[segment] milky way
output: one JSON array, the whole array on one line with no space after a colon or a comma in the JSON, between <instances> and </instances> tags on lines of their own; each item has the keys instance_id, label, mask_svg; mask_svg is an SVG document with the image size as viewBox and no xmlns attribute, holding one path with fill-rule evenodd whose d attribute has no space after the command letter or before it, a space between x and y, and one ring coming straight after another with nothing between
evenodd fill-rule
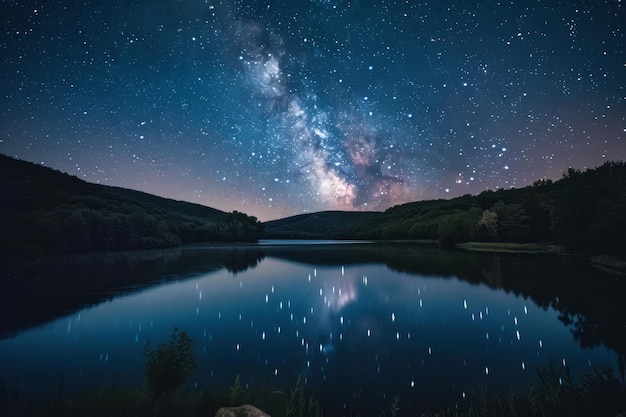
<instances>
[{"instance_id":1,"label":"milky way","mask_svg":"<svg viewBox=\"0 0 626 417\"><path fill-rule=\"evenodd\" d=\"M126 187L230 211L240 210L265 220L318 210L381 210L405 202L478 193L482 190L525 186L541 178L557 179L569 167L583 169L626 157L626 60L622 22L626 21L622 1L508 1L504 2L299 0L295 1L170 1L116 2L4 1L0 6L3 25L0 68L3 78L0 113L0 152L48 166L93 182Z\"/></svg>"}]
</instances>

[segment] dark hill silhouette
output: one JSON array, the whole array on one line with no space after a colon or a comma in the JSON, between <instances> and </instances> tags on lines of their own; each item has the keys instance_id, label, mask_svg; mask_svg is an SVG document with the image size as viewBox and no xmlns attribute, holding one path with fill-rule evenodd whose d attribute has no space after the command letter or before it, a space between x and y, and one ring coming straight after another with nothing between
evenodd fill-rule
<instances>
[{"instance_id":1,"label":"dark hill silhouette","mask_svg":"<svg viewBox=\"0 0 626 417\"><path fill-rule=\"evenodd\" d=\"M379 212L356 212L334 211L325 211L308 214L297 215L264 223L264 230L263 237L268 238L279 239L283 238L290 239L333 239L350 238L351 234L351 227L357 224L380 217L383 214Z\"/></svg>"},{"instance_id":2,"label":"dark hill silhouette","mask_svg":"<svg viewBox=\"0 0 626 417\"><path fill-rule=\"evenodd\" d=\"M626 254L626 165L622 162L607 162L601 166L583 172L570 168L559 181L539 180L530 186L518 189L503 189L496 191L485 191L475 196L468 195L448 200L433 200L408 203L392 207L383 213L325 212L300 215L265 223L265 237L282 238L333 238L382 240L411 239L437 240L444 246L452 246L457 243L472 241L525 242L549 242L557 244L568 250L577 252Z\"/></svg>"},{"instance_id":3,"label":"dark hill silhouette","mask_svg":"<svg viewBox=\"0 0 626 417\"><path fill-rule=\"evenodd\" d=\"M39 254L168 247L191 242L256 241L261 231L261 224L254 218L238 212L228 213L201 205L164 198L137 191L85 182L78 178L46 167L0 155L0 248L6 253Z\"/></svg>"},{"instance_id":4,"label":"dark hill silhouette","mask_svg":"<svg viewBox=\"0 0 626 417\"><path fill-rule=\"evenodd\" d=\"M41 166L0 155L0 251L2 255L21 254L35 255L93 251L167 247L196 242L257 241L265 226L265 238L330 239L371 239L375 240L420 239L438 240L444 247L468 241L525 242L553 242L571 251L626 255L626 165L622 162L608 162L597 168L581 171L569 169L559 181L541 180L525 188L482 192L475 196L468 195L448 200L429 200L399 205L382 212L351 212L331 211L300 215L261 224L253 217L237 212L227 213L200 205L163 198L137 191L88 183L75 177Z\"/></svg>"}]
</instances>

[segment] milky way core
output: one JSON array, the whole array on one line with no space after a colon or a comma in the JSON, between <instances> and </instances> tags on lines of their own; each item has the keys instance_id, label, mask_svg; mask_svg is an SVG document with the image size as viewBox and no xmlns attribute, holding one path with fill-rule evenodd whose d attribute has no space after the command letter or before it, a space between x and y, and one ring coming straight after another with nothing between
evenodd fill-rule
<instances>
[{"instance_id":1,"label":"milky way core","mask_svg":"<svg viewBox=\"0 0 626 417\"><path fill-rule=\"evenodd\" d=\"M583 169L626 158L626 54L624 50L624 6L622 1L551 1L461 2L457 1L227 0L88 1L66 2L53 0L44 2L3 1L0 7L3 25L0 68L3 76L0 112L0 152L67 172L88 181L130 188L230 211L240 210L264 220L320 210L381 210L405 202L479 193L483 190L526 186L541 178L558 179L568 167Z\"/></svg>"}]
</instances>

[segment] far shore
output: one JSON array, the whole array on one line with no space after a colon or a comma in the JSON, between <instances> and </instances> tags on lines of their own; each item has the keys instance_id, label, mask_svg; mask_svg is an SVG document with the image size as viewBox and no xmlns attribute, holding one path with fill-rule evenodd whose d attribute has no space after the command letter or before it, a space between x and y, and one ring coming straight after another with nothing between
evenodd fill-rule
<instances>
[{"instance_id":1,"label":"far shore","mask_svg":"<svg viewBox=\"0 0 626 417\"><path fill-rule=\"evenodd\" d=\"M549 254L547 253L566 255L573 255L564 252L562 247L543 243L517 243L495 242L466 242L455 245L457 248L471 251L501 253L536 254ZM622 276L626 276L626 260L607 254L589 256L573 254L577 256L584 256L593 267L606 273Z\"/></svg>"},{"instance_id":2,"label":"far shore","mask_svg":"<svg viewBox=\"0 0 626 417\"><path fill-rule=\"evenodd\" d=\"M462 249L474 251L488 252L509 253L540 254L538 253L556 253L557 251L555 247L547 244L539 243L520 243L498 242L466 242L457 244L456 247Z\"/></svg>"}]
</instances>

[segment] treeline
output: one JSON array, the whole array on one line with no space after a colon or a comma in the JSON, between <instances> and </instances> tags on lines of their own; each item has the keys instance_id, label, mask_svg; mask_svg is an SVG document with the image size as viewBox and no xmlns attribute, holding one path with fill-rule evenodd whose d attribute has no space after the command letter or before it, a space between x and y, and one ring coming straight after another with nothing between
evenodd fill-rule
<instances>
[{"instance_id":1,"label":"treeline","mask_svg":"<svg viewBox=\"0 0 626 417\"><path fill-rule=\"evenodd\" d=\"M263 226L256 218L236 211L229 213L195 204L167 199L136 191L88 183L77 178L48 168L0 155L0 250L5 254L56 254L77 252L160 248L177 246L184 243L213 242L258 241Z\"/></svg>"},{"instance_id":2,"label":"treeline","mask_svg":"<svg viewBox=\"0 0 626 417\"><path fill-rule=\"evenodd\" d=\"M525 242L554 242L571 251L598 252L622 254L626 253L626 164L622 162L607 162L600 167L583 171L569 169L559 181L542 180L524 188L482 192L476 196L468 195L449 200L435 200L404 204L390 208L383 215L353 226L350 235L354 238L377 239L437 239L443 246L450 246L460 242L474 241Z\"/></svg>"},{"instance_id":3,"label":"treeline","mask_svg":"<svg viewBox=\"0 0 626 417\"><path fill-rule=\"evenodd\" d=\"M356 224L379 217L383 214L379 212L356 212L334 211L325 211L314 213L297 215L277 220L269 221L264 223L263 237L270 239L337 239L350 238L350 228Z\"/></svg>"}]
</instances>

